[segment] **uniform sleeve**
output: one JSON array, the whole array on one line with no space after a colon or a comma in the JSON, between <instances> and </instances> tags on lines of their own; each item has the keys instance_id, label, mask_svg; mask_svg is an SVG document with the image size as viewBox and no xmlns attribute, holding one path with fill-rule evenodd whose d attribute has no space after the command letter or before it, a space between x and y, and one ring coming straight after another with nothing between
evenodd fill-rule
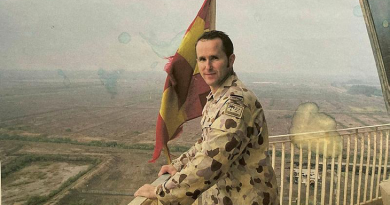
<instances>
[{"instance_id":1,"label":"uniform sleeve","mask_svg":"<svg viewBox=\"0 0 390 205\"><path fill-rule=\"evenodd\" d=\"M236 161L248 143L250 138L247 135L247 124L244 120L250 109L245 109L242 116L233 116L222 114L218 117L216 119L210 128L204 128L206 129L210 129L204 140L201 144L201 148L197 151L192 159L188 161L185 167L178 172L169 180L156 188L156 193L159 200L162 204L190 204L203 192L215 184L229 169L232 163ZM238 159L239 163L245 163Z\"/></svg>"},{"instance_id":2,"label":"uniform sleeve","mask_svg":"<svg viewBox=\"0 0 390 205\"><path fill-rule=\"evenodd\" d=\"M173 160L171 164L175 167L177 171L181 171L187 164L189 160L190 162L196 154L201 148L201 143L203 139L201 137L190 149L182 154L177 158Z\"/></svg>"}]
</instances>

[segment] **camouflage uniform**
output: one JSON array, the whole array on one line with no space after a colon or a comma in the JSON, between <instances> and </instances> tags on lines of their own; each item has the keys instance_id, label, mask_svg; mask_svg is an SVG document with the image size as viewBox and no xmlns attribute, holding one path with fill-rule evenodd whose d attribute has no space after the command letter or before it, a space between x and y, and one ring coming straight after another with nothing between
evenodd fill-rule
<instances>
[{"instance_id":1,"label":"camouflage uniform","mask_svg":"<svg viewBox=\"0 0 390 205\"><path fill-rule=\"evenodd\" d=\"M214 95L211 92L207 99L207 104L203 110L201 123L202 127L202 137L188 151L184 153L171 164L179 171L166 182L156 188L157 197L162 204L191 204L202 193L203 205L219 204L250 205L259 205L278 204L276 177L267 153L269 144L267 126L262 108L257 98L252 92L248 91L234 73L233 74L227 78Z\"/></svg>"}]
</instances>

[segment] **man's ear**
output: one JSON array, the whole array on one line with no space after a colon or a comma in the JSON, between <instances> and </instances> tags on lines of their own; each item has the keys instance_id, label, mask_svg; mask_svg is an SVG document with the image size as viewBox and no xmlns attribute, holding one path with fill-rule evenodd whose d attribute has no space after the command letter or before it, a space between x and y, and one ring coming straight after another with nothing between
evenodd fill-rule
<instances>
[{"instance_id":1,"label":"man's ear","mask_svg":"<svg viewBox=\"0 0 390 205\"><path fill-rule=\"evenodd\" d=\"M232 68L235 60L235 54L231 54L229 57L228 62L229 60L229 65L228 63L229 68Z\"/></svg>"}]
</instances>

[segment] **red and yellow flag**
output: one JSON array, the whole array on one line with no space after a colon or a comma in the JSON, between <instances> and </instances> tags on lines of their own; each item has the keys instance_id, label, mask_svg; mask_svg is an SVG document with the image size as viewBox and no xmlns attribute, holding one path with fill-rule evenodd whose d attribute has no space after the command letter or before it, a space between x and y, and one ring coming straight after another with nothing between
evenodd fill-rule
<instances>
[{"instance_id":1,"label":"red and yellow flag","mask_svg":"<svg viewBox=\"0 0 390 205\"><path fill-rule=\"evenodd\" d=\"M198 38L206 31L214 29L215 23L215 0L205 0L196 17L188 28L184 37L175 55L170 57L165 69L168 75L166 79L161 105L157 121L156 130L156 142L153 157L149 162L154 162L160 155L162 148L166 150L169 164L171 162L167 145L168 141L178 137L182 130L183 123L200 116L203 108L206 102L206 97L210 91L209 86L205 83L200 74L197 66L196 59L195 45Z\"/></svg>"}]
</instances>

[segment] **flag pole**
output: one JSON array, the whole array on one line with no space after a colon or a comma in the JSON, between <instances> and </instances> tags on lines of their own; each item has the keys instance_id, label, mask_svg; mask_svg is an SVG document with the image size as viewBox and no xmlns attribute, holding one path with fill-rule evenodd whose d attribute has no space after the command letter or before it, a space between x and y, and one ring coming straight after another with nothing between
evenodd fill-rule
<instances>
[{"instance_id":1,"label":"flag pole","mask_svg":"<svg viewBox=\"0 0 390 205\"><path fill-rule=\"evenodd\" d=\"M170 165L172 162L170 153L167 145L164 145L164 151L167 158L167 162L169 162L166 164Z\"/></svg>"},{"instance_id":2,"label":"flag pole","mask_svg":"<svg viewBox=\"0 0 390 205\"><path fill-rule=\"evenodd\" d=\"M210 30L215 30L216 28L216 0L211 0L209 12L210 19L209 23L210 21Z\"/></svg>"}]
</instances>

